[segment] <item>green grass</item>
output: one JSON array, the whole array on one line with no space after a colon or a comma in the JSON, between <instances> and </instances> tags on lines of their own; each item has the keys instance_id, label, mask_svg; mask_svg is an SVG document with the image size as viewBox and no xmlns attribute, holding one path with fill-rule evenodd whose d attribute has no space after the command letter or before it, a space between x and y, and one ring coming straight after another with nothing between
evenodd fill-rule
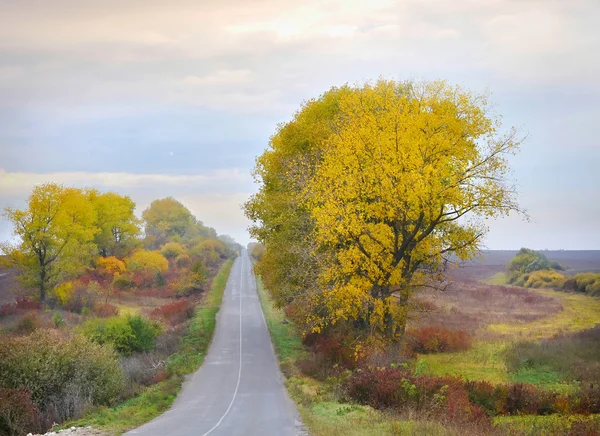
<instances>
[{"instance_id":1,"label":"green grass","mask_svg":"<svg viewBox=\"0 0 600 436\"><path fill-rule=\"evenodd\" d=\"M223 265L214 279L212 285L203 302L197 308L186 333L182 339L179 351L170 357L167 368L171 376L168 380L161 382L146 389L139 395L111 408L104 407L92 411L79 420L65 423L61 428L67 428L71 426L90 426L118 435L147 422L164 412L171 406L181 387L183 376L196 370L202 363L211 341L216 323L216 315L220 306L227 281L233 263L231 259Z\"/></svg>"},{"instance_id":2,"label":"green grass","mask_svg":"<svg viewBox=\"0 0 600 436\"><path fill-rule=\"evenodd\" d=\"M299 334L295 327L295 325L287 320L283 311L277 308L264 288L259 277L257 277L257 288L259 295L261 304L274 346L276 352L281 360L296 359L302 358L306 353Z\"/></svg>"},{"instance_id":3,"label":"green grass","mask_svg":"<svg viewBox=\"0 0 600 436\"><path fill-rule=\"evenodd\" d=\"M497 285L504 285L508 284L508 275L504 272L499 272L497 273L487 279L481 281L488 284Z\"/></svg>"}]
</instances>

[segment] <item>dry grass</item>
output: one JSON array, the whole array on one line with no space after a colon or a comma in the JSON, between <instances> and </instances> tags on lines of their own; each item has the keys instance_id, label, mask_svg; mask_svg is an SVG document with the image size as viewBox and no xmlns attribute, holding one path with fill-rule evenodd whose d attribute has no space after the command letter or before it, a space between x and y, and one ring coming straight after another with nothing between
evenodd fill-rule
<instances>
[{"instance_id":1,"label":"dry grass","mask_svg":"<svg viewBox=\"0 0 600 436\"><path fill-rule=\"evenodd\" d=\"M411 321L411 326L417 326L440 325L451 329L467 331L472 335L483 340L499 339L503 336L501 332L489 328L490 325L523 325L559 313L563 309L560 296L552 295L545 295L535 291L509 286L498 286L469 281L467 282L454 282L446 292L424 292L420 297L429 306L433 306L433 310L416 318Z\"/></svg>"}]
</instances>

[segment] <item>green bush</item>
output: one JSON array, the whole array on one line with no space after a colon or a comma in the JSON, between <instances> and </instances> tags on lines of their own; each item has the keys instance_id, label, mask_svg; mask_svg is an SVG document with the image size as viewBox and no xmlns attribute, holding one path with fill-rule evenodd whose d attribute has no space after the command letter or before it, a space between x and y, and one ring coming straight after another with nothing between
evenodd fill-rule
<instances>
[{"instance_id":1,"label":"green bush","mask_svg":"<svg viewBox=\"0 0 600 436\"><path fill-rule=\"evenodd\" d=\"M94 318L87 321L82 327L83 334L90 339L100 344L110 344L119 352L126 355L135 352L151 351L154 347L154 340L161 330L160 323L148 320L138 315L132 316L128 316L122 317L112 317L104 319L98 318Z\"/></svg>"},{"instance_id":2,"label":"green bush","mask_svg":"<svg viewBox=\"0 0 600 436\"><path fill-rule=\"evenodd\" d=\"M93 343L83 336L65 337L54 331L40 329L28 336L18 337L0 337L0 386L9 389L18 389L24 387L30 392L33 401L48 418L58 421L74 417L82 412L85 406L91 404L98 405L109 404L118 397L124 385L123 377L117 356L112 348Z\"/></svg>"},{"instance_id":3,"label":"green bush","mask_svg":"<svg viewBox=\"0 0 600 436\"><path fill-rule=\"evenodd\" d=\"M58 328L59 328L64 325L64 320L62 316L59 312L54 312L53 316L52 317L52 321L55 327Z\"/></svg>"},{"instance_id":4,"label":"green bush","mask_svg":"<svg viewBox=\"0 0 600 436\"><path fill-rule=\"evenodd\" d=\"M129 274L116 274L113 279L112 284L113 287L117 289L124 290L129 289L135 286L134 282Z\"/></svg>"},{"instance_id":5,"label":"green bush","mask_svg":"<svg viewBox=\"0 0 600 436\"><path fill-rule=\"evenodd\" d=\"M519 286L523 286L527 279L526 275L539 271L561 271L565 269L564 267L556 262L550 260L543 254L534 250L522 248L517 254L509 263L506 268L508 275L509 283Z\"/></svg>"}]
</instances>

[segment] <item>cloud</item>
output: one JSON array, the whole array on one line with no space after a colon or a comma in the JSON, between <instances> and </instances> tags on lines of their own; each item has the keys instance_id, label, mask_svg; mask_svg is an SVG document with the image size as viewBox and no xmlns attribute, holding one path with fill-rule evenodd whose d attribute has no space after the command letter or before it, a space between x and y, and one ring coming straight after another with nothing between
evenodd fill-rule
<instances>
[{"instance_id":1,"label":"cloud","mask_svg":"<svg viewBox=\"0 0 600 436\"><path fill-rule=\"evenodd\" d=\"M305 0L225 0L217 2L141 0L89 2L54 0L50 9L45 0L20 0L3 9L0 18L0 166L0 195L24 199L33 184L50 179L70 184L101 186L145 198L161 195L201 195L206 202L211 191L225 195L250 192L254 189L247 173L279 123L290 119L303 101L315 97L333 86L384 77L427 79L444 78L479 92L489 87L507 124L522 126L531 139L524 145L522 155L514 159L516 175L533 197L562 177L571 190L583 185L598 191L600 184L594 173L600 150L594 129L600 106L600 36L595 18L600 15L598 0ZM583 199L573 199L568 208L587 211ZM215 172L214 168L240 168L238 174ZM559 232L563 225L557 221L547 225Z\"/></svg>"},{"instance_id":2,"label":"cloud","mask_svg":"<svg viewBox=\"0 0 600 436\"><path fill-rule=\"evenodd\" d=\"M227 85L245 83L251 82L253 78L253 74L251 70L245 69L239 69L237 70L219 70L212 74L201 76L188 76L184 78L184 83L195 85Z\"/></svg>"},{"instance_id":3,"label":"cloud","mask_svg":"<svg viewBox=\"0 0 600 436\"><path fill-rule=\"evenodd\" d=\"M133 188L141 188L145 189L157 187L171 189L176 188L186 190L197 190L201 188L218 190L234 186L243 186L251 183L250 175L235 168L211 171L202 174L182 175L147 174L119 173L100 172L98 173L78 172L40 173L10 172L0 169L0 191L3 196L14 197L18 196L25 197L35 185L51 182L78 187L100 187L104 189L117 189L121 191Z\"/></svg>"}]
</instances>

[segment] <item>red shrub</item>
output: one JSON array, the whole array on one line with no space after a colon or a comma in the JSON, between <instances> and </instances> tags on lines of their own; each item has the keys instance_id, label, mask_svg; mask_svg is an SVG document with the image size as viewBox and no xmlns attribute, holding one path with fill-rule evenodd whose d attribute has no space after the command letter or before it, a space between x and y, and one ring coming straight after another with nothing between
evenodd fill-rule
<instances>
[{"instance_id":1,"label":"red shrub","mask_svg":"<svg viewBox=\"0 0 600 436\"><path fill-rule=\"evenodd\" d=\"M146 270L138 270L134 272L132 279L136 286L140 288L150 288L156 285L156 277L157 275L155 271L150 269Z\"/></svg>"},{"instance_id":2,"label":"red shrub","mask_svg":"<svg viewBox=\"0 0 600 436\"><path fill-rule=\"evenodd\" d=\"M532 385L525 383L517 383L509 385L506 400L506 407L505 409L506 413L513 415L520 414L536 414L542 402L538 390Z\"/></svg>"},{"instance_id":3,"label":"red shrub","mask_svg":"<svg viewBox=\"0 0 600 436\"><path fill-rule=\"evenodd\" d=\"M27 310L37 310L41 309L41 303L38 301L22 297L18 297L20 298L17 298L15 303L16 309Z\"/></svg>"},{"instance_id":4,"label":"red shrub","mask_svg":"<svg viewBox=\"0 0 600 436\"><path fill-rule=\"evenodd\" d=\"M107 318L112 316L116 316L119 312L118 307L107 303L98 303L93 306L93 311L98 317Z\"/></svg>"},{"instance_id":5,"label":"red shrub","mask_svg":"<svg viewBox=\"0 0 600 436\"><path fill-rule=\"evenodd\" d=\"M0 434L10 436L18 436L32 432L40 431L39 415L38 410L34 403L32 402L30 393L26 388L10 389L0 387Z\"/></svg>"},{"instance_id":6,"label":"red shrub","mask_svg":"<svg viewBox=\"0 0 600 436\"><path fill-rule=\"evenodd\" d=\"M181 299L176 301L166 304L155 309L151 312L151 317L155 319L161 319L168 322L172 325L176 325L192 317L194 312L194 308L188 300L184 299Z\"/></svg>"},{"instance_id":7,"label":"red shrub","mask_svg":"<svg viewBox=\"0 0 600 436\"><path fill-rule=\"evenodd\" d=\"M442 327L426 327L413 330L407 332L407 343L413 352L424 353L448 352L466 350L471 348L471 338L466 332L458 330L453 330Z\"/></svg>"},{"instance_id":8,"label":"red shrub","mask_svg":"<svg viewBox=\"0 0 600 436\"><path fill-rule=\"evenodd\" d=\"M469 400L469 395L462 380L452 377L414 376L407 370L389 367L379 368L368 367L354 372L345 383L345 393L353 400L380 409L392 408L399 409L407 408L434 415L440 419L455 423L469 423L489 427L490 421L486 414L479 406L472 404Z\"/></svg>"},{"instance_id":9,"label":"red shrub","mask_svg":"<svg viewBox=\"0 0 600 436\"><path fill-rule=\"evenodd\" d=\"M470 402L468 393L462 383L455 381L444 386L448 388L444 390L444 399L443 404L438 413L438 415L441 419L460 424L473 423L484 427L488 427L492 424L485 411L480 407Z\"/></svg>"},{"instance_id":10,"label":"red shrub","mask_svg":"<svg viewBox=\"0 0 600 436\"><path fill-rule=\"evenodd\" d=\"M369 368L356 370L346 383L345 391L351 399L360 403L369 405L376 408L390 408L398 405L398 391L401 386L400 384L402 379L409 376L408 372L395 368L385 367L387 368Z\"/></svg>"}]
</instances>

